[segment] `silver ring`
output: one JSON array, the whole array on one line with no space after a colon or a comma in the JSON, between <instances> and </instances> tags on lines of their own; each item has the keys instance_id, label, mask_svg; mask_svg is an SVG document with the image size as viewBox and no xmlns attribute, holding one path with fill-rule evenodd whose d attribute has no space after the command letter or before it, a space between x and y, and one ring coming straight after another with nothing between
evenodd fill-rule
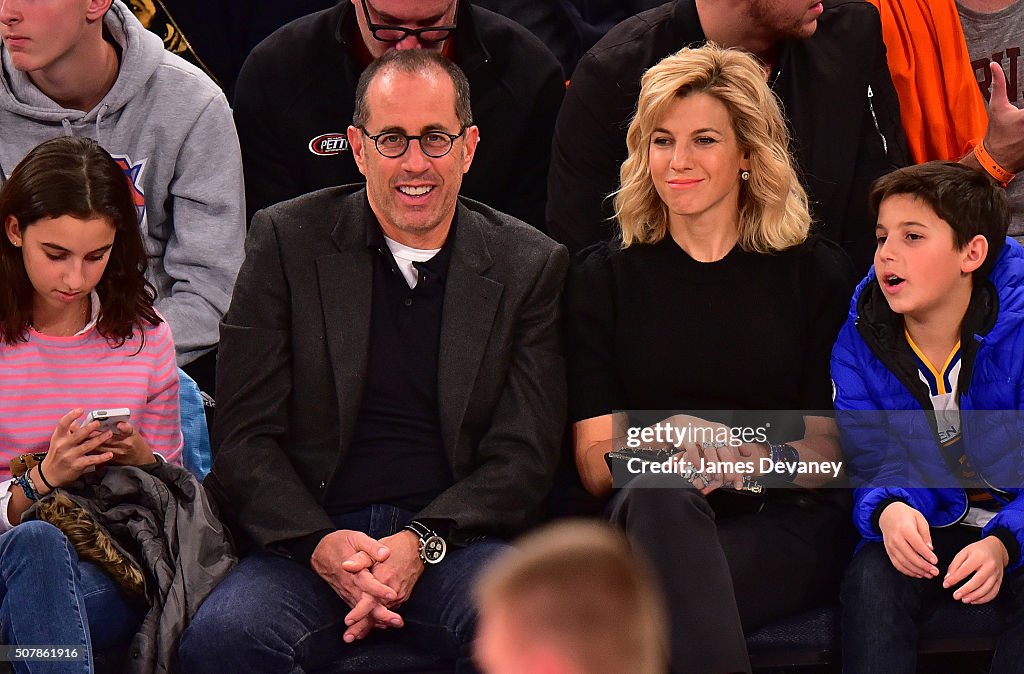
<instances>
[{"instance_id":1,"label":"silver ring","mask_svg":"<svg viewBox=\"0 0 1024 674\"><path fill-rule=\"evenodd\" d=\"M703 473L698 473L697 477L699 477L703 483L704 487L708 487L710 485L711 481L707 475Z\"/></svg>"}]
</instances>

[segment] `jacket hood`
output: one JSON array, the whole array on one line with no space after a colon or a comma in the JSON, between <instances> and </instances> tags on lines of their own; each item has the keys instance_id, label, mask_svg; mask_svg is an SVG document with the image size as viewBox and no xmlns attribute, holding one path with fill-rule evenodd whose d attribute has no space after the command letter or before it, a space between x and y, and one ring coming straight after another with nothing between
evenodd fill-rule
<instances>
[{"instance_id":1,"label":"jacket hood","mask_svg":"<svg viewBox=\"0 0 1024 674\"><path fill-rule=\"evenodd\" d=\"M70 122L92 122L121 109L144 88L163 58L163 43L157 35L145 29L121 0L114 0L104 19L104 28L121 48L120 69L113 87L94 109L86 112L64 108L41 92L30 80L28 75L14 68L7 50L1 47L3 73L0 79L0 108L32 120L51 123Z\"/></svg>"},{"instance_id":2,"label":"jacket hood","mask_svg":"<svg viewBox=\"0 0 1024 674\"><path fill-rule=\"evenodd\" d=\"M1024 317L1024 249L1014 238L1008 237L988 280L995 286L999 300L999 314L995 324L988 334L988 339L998 341L1006 336L1007 331L1015 331Z\"/></svg>"}]
</instances>

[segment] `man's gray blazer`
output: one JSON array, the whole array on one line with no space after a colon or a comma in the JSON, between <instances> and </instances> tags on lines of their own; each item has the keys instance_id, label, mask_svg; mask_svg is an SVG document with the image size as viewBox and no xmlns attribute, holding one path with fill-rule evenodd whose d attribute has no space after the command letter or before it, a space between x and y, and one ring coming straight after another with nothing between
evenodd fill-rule
<instances>
[{"instance_id":1,"label":"man's gray blazer","mask_svg":"<svg viewBox=\"0 0 1024 674\"><path fill-rule=\"evenodd\" d=\"M374 256L365 239L366 195L360 185L321 190L258 212L246 241L246 257L222 325L218 365L213 469L205 483L228 521L264 547L333 527L322 505L332 479L341 466L354 427L367 374ZM560 330L561 293L568 265L568 251L533 228L477 202L460 198L455 236L445 288L438 370L441 431L454 483L417 516L453 522L456 543L481 535L511 535L525 527L536 513L552 482L566 416L566 382Z\"/></svg>"}]
</instances>

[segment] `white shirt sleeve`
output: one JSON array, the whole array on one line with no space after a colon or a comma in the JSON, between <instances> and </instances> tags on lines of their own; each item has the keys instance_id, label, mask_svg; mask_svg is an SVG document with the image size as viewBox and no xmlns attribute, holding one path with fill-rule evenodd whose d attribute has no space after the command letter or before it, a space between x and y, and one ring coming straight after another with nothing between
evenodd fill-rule
<instances>
[{"instance_id":1,"label":"white shirt sleeve","mask_svg":"<svg viewBox=\"0 0 1024 674\"><path fill-rule=\"evenodd\" d=\"M8 515L8 509L11 497L12 497L11 490L14 480L10 479L0 483L0 534L13 528L13 525L9 522Z\"/></svg>"}]
</instances>

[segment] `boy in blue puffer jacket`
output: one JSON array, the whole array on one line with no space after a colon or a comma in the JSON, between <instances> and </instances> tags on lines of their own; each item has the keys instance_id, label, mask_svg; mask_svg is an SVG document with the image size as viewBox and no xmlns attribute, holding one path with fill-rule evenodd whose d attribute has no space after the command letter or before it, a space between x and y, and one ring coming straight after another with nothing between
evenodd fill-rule
<instances>
[{"instance_id":1,"label":"boy in blue puffer jacket","mask_svg":"<svg viewBox=\"0 0 1024 674\"><path fill-rule=\"evenodd\" d=\"M915 672L917 648L917 619L929 599L945 592L964 604L982 604L997 598L1012 605L1010 627L1001 635L991 671L1018 672L1024 659L1024 572L1020 571L1024 526L1024 428L1019 411L1024 400L1024 249L1006 234L1010 214L1005 195L985 174L951 162L932 162L898 170L875 181L870 199L877 216L875 265L855 292L848 317L831 355L835 405L849 477L856 488L854 521L864 540L848 569L842 590L844 672Z\"/></svg>"}]
</instances>

